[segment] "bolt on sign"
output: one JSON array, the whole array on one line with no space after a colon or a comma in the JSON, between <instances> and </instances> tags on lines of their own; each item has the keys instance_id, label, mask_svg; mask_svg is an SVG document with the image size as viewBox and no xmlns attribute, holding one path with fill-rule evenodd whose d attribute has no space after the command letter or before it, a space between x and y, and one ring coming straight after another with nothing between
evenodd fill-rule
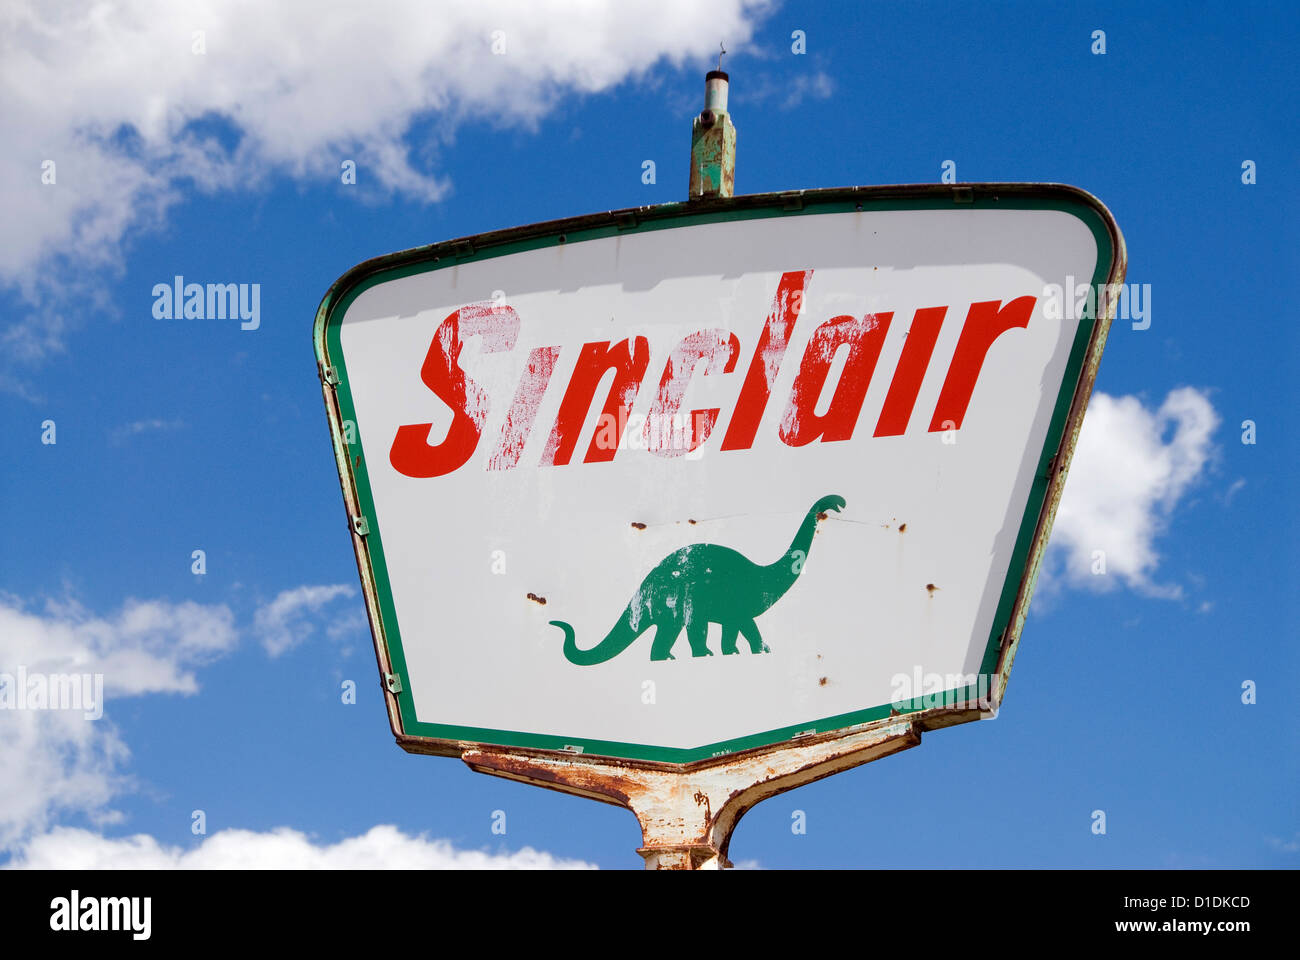
<instances>
[{"instance_id":1,"label":"bolt on sign","mask_svg":"<svg viewBox=\"0 0 1300 960\"><path fill-rule=\"evenodd\" d=\"M548 223L415 249L359 264L329 290L316 319L315 340L339 470L394 732L408 751L468 757L476 768L509 775L503 757L517 758L516 776L592 795L603 793L556 770L681 771L872 730L919 732L997 713L1124 269L1123 239L1107 210L1086 192L1057 185L974 184L820 190L668 204ZM1089 278L1102 297L1070 311L1053 301L1070 278Z\"/></svg>"}]
</instances>

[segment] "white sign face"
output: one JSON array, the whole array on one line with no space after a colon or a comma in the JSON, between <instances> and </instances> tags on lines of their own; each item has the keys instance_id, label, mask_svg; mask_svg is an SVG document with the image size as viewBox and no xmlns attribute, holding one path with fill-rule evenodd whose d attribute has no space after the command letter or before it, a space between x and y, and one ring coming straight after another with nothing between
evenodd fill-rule
<instances>
[{"instance_id":1,"label":"white sign face","mask_svg":"<svg viewBox=\"0 0 1300 960\"><path fill-rule=\"evenodd\" d=\"M830 191L807 194L798 212L768 203L730 214L675 215L620 231L606 225L527 233L503 242L414 255L339 283L324 305L317 339L337 397L341 459L366 531L357 548L374 577L381 668L393 674L404 735L680 763L955 702L957 690L990 695L1028 570L1046 538L1036 532L1078 384L1095 346L1093 315L1075 288L1114 280L1118 255L1110 216L1076 191L1042 189L1037 195L954 202L952 191L880 202Z\"/></svg>"}]
</instances>

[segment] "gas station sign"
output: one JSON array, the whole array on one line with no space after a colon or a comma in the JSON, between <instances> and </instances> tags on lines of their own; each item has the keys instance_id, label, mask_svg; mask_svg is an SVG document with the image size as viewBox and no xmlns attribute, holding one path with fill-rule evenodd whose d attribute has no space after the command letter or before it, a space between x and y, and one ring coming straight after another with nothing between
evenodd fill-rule
<instances>
[{"instance_id":1,"label":"gas station sign","mask_svg":"<svg viewBox=\"0 0 1300 960\"><path fill-rule=\"evenodd\" d=\"M1123 278L1123 243L1105 207L1074 188L1036 185L937 185L774 194L621 211L453 241L363 263L335 283L317 317L316 342L339 468L395 734L407 749L458 755L470 744L680 765L907 715L934 727L994 713L1000 698L1105 334L1104 309L1066 318L1045 292L1073 275L1103 287Z\"/></svg>"}]
</instances>

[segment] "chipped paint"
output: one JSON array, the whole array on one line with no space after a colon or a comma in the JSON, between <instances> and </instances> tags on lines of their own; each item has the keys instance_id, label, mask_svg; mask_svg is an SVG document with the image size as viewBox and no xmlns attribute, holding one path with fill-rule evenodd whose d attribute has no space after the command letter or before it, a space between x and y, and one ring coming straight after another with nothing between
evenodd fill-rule
<instances>
[{"instance_id":1,"label":"chipped paint","mask_svg":"<svg viewBox=\"0 0 1300 960\"><path fill-rule=\"evenodd\" d=\"M487 470L504 470L516 466L522 453L553 372L560 350L559 345L534 348L529 355L524 375L521 379L501 432L498 444L488 462Z\"/></svg>"},{"instance_id":2,"label":"chipped paint","mask_svg":"<svg viewBox=\"0 0 1300 960\"><path fill-rule=\"evenodd\" d=\"M804 293L812 276L813 270L784 272L779 282L772 308L767 317L733 412L721 449L726 450L748 448L753 442L788 347L791 333L801 311Z\"/></svg>"},{"instance_id":3,"label":"chipped paint","mask_svg":"<svg viewBox=\"0 0 1300 960\"><path fill-rule=\"evenodd\" d=\"M813 331L800 365L779 431L780 440L798 448L819 439L826 441L847 440L852 436L893 316L892 311L860 317L838 316L821 324ZM842 348L847 348L847 357L840 371L825 413L818 415L815 411L825 391L835 358Z\"/></svg>"}]
</instances>

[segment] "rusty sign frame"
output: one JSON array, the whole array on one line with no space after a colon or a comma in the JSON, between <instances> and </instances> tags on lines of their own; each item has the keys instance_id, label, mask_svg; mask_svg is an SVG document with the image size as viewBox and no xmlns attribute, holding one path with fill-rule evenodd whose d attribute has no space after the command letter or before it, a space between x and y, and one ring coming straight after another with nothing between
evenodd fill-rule
<instances>
[{"instance_id":1,"label":"rusty sign frame","mask_svg":"<svg viewBox=\"0 0 1300 960\"><path fill-rule=\"evenodd\" d=\"M1124 241L1108 209L1089 193L1066 185L992 183L838 188L694 200L558 220L433 244L365 261L348 271L331 286L318 309L312 335L348 523L361 580L391 728L398 745L410 753L461 757L476 769L632 807L622 792L592 785L608 782L599 769L618 770L620 778L688 773L766 756L767 782L795 778L780 790L834 772L865 751L874 755L851 761L850 766L919 742L921 732L981 718L980 695L996 709L1002 700L1047 542L1126 268ZM1081 318L1004 581L979 674L993 677L989 690L948 691L941 706L922 694L907 703L882 705L689 750L437 724L416 719L386 566L339 338L340 323L353 299L370 286L403 276L553 245L710 222L859 211L956 209L1050 209L1071 213L1087 225L1097 242L1098 260L1091 283L1106 294ZM836 768L818 773L798 763L789 771L776 757L793 744L804 757L816 754ZM701 793L711 822L725 820L720 804Z\"/></svg>"}]
</instances>

